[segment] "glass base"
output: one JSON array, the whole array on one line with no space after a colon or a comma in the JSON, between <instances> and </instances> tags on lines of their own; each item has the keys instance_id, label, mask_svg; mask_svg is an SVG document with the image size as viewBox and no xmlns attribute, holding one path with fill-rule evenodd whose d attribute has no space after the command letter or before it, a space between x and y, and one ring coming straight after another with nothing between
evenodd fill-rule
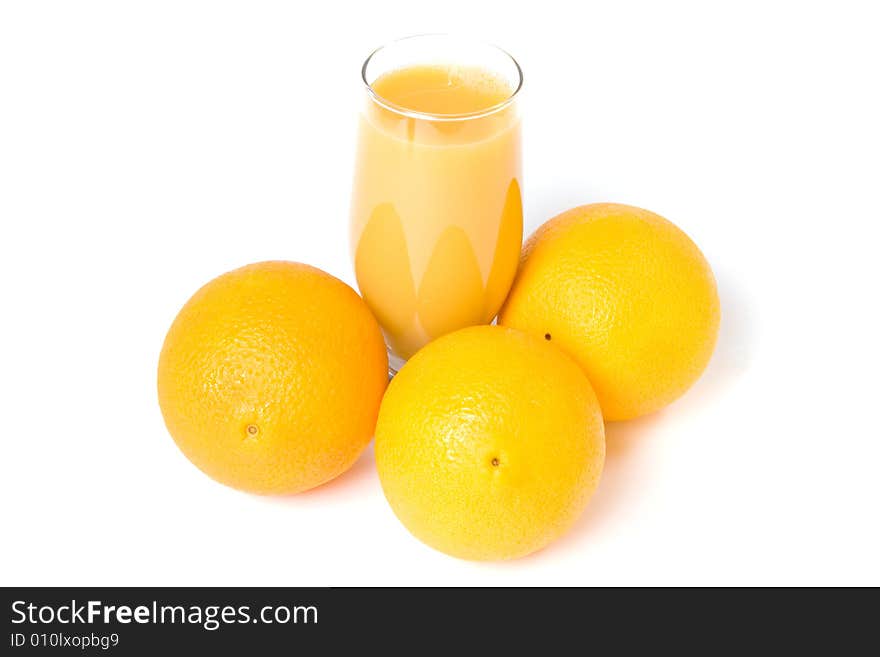
<instances>
[{"instance_id":1,"label":"glass base","mask_svg":"<svg viewBox=\"0 0 880 657\"><path fill-rule=\"evenodd\" d=\"M388 354L389 372L389 379L393 378L404 365L406 361L397 355L386 345L386 349Z\"/></svg>"}]
</instances>

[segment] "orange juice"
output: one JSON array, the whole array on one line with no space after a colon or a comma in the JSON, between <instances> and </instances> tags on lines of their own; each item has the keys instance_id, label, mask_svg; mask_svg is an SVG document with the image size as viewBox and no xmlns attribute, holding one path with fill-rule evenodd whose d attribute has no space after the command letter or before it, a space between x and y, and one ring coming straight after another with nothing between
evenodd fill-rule
<instances>
[{"instance_id":1,"label":"orange juice","mask_svg":"<svg viewBox=\"0 0 880 657\"><path fill-rule=\"evenodd\" d=\"M522 235L520 122L511 87L504 79L486 70L464 66L420 65L388 71L374 81L360 124L351 220L352 242L356 278L362 294L380 322L393 354L404 360L434 338L462 327L491 322L506 297L518 264Z\"/></svg>"}]
</instances>

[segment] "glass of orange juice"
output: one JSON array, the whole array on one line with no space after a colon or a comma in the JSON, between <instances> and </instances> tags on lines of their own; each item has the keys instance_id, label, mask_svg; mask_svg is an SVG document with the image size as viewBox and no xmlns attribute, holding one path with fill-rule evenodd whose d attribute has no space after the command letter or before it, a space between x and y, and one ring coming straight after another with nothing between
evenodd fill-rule
<instances>
[{"instance_id":1,"label":"glass of orange juice","mask_svg":"<svg viewBox=\"0 0 880 657\"><path fill-rule=\"evenodd\" d=\"M363 64L362 75L367 94L360 119L351 211L351 241L356 277L360 291L382 326L394 370L426 343L457 328L492 322L507 294L518 264L522 236L521 163L520 117L517 100L523 77L517 62L503 49L448 35L426 35L403 39L374 51Z\"/></svg>"}]
</instances>

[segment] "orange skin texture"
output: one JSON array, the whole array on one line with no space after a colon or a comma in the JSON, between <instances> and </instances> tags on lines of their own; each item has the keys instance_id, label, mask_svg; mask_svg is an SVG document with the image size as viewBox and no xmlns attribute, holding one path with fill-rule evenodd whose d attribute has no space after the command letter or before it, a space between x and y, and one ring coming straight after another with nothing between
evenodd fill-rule
<instances>
[{"instance_id":1,"label":"orange skin texture","mask_svg":"<svg viewBox=\"0 0 880 657\"><path fill-rule=\"evenodd\" d=\"M160 356L158 368L158 400L168 430L185 456L210 477L233 488L260 494L290 494L310 489L334 478L352 466L372 437L381 399L387 384L387 354L379 327L363 300L349 286L321 270L299 263L277 261L252 264L221 275L198 290L180 311L168 332Z\"/></svg>"},{"instance_id":2,"label":"orange skin texture","mask_svg":"<svg viewBox=\"0 0 880 657\"><path fill-rule=\"evenodd\" d=\"M619 204L603 203L576 207L546 222L531 235L523 247L520 267L508 297L499 314L499 323L551 340L574 358L587 374L598 397L606 420L626 420L655 412L684 394L703 373L714 351L720 323L720 303L712 270L700 250L683 231L661 216L639 208Z\"/></svg>"}]
</instances>

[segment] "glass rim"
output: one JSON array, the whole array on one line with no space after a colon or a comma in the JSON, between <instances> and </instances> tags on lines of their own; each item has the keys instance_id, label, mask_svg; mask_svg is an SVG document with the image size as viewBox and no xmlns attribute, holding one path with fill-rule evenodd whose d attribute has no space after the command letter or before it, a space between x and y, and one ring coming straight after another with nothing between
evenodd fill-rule
<instances>
[{"instance_id":1,"label":"glass rim","mask_svg":"<svg viewBox=\"0 0 880 657\"><path fill-rule=\"evenodd\" d=\"M461 121L485 117L501 111L510 106L516 98L523 85L523 72L517 60L508 52L499 46L466 37L448 33L424 33L400 38L389 42L373 50L366 58L361 68L361 79L372 101L384 108L396 114L411 118L433 121ZM512 91L504 100L485 109L472 112L443 114L419 111L396 104L378 94L367 80L367 69L374 56L385 49L409 40L420 39L427 37L441 37L464 41L494 49L508 58L515 68L517 79L516 87Z\"/></svg>"}]
</instances>

